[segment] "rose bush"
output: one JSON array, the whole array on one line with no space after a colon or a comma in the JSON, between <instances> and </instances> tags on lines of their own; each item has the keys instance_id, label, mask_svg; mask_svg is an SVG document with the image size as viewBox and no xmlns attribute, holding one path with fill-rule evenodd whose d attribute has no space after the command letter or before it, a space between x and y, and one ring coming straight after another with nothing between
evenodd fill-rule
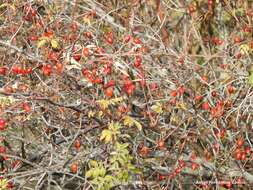
<instances>
[{"instance_id":1,"label":"rose bush","mask_svg":"<svg viewBox=\"0 0 253 190\"><path fill-rule=\"evenodd\" d=\"M3 0L0 4L0 75L1 85L0 96L1 108L0 123L1 189L97 189L101 190L114 189L200 189L219 188L250 189L253 183L252 158L253 139L252 100L253 71L252 62L253 49L252 28L253 15L250 1L201 0L173 1L158 0L100 1L57 1L15 1Z\"/></svg>"}]
</instances>

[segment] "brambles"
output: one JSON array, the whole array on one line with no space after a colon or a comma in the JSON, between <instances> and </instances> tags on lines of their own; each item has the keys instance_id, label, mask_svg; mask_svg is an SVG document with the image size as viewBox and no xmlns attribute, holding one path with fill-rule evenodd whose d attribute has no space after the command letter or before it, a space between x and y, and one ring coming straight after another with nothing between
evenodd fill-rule
<instances>
[{"instance_id":1,"label":"brambles","mask_svg":"<svg viewBox=\"0 0 253 190\"><path fill-rule=\"evenodd\" d=\"M253 16L249 1L219 1L215 0L181 1L95 1L4 1L0 3L0 123L0 145L1 175L0 185L8 189L88 189L92 188L101 190L118 189L205 189L232 188L250 189L253 183L252 162L253 134L252 129L253 117L252 97L253 73L252 58L253 54L252 23Z\"/></svg>"}]
</instances>

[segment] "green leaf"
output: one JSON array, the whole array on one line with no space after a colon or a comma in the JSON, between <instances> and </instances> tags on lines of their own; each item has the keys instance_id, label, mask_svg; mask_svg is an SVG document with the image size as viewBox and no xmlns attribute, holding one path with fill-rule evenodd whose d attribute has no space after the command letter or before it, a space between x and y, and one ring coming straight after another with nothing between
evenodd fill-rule
<instances>
[{"instance_id":1,"label":"green leaf","mask_svg":"<svg viewBox=\"0 0 253 190\"><path fill-rule=\"evenodd\" d=\"M94 168L93 171L93 175L95 179L97 177L100 176L100 168Z\"/></svg>"},{"instance_id":2,"label":"green leaf","mask_svg":"<svg viewBox=\"0 0 253 190\"><path fill-rule=\"evenodd\" d=\"M161 114L163 112L161 104L157 102L156 104L151 107L152 110L158 114Z\"/></svg>"},{"instance_id":3,"label":"green leaf","mask_svg":"<svg viewBox=\"0 0 253 190\"><path fill-rule=\"evenodd\" d=\"M253 72L252 72L249 77L249 79L248 79L250 84L253 85Z\"/></svg>"},{"instance_id":4,"label":"green leaf","mask_svg":"<svg viewBox=\"0 0 253 190\"><path fill-rule=\"evenodd\" d=\"M124 125L131 127L135 125L137 128L137 129L141 131L142 130L142 126L138 121L133 118L129 116L125 116L124 119Z\"/></svg>"},{"instance_id":5,"label":"green leaf","mask_svg":"<svg viewBox=\"0 0 253 190\"><path fill-rule=\"evenodd\" d=\"M99 170L99 175L103 177L104 175L105 177L106 171L104 167L103 167L102 166Z\"/></svg>"},{"instance_id":6,"label":"green leaf","mask_svg":"<svg viewBox=\"0 0 253 190\"><path fill-rule=\"evenodd\" d=\"M205 63L205 59L202 57L201 57L197 59L197 64L201 65Z\"/></svg>"},{"instance_id":7,"label":"green leaf","mask_svg":"<svg viewBox=\"0 0 253 190\"><path fill-rule=\"evenodd\" d=\"M86 178L89 178L93 177L93 170L90 170L86 172L85 175Z\"/></svg>"},{"instance_id":8,"label":"green leaf","mask_svg":"<svg viewBox=\"0 0 253 190\"><path fill-rule=\"evenodd\" d=\"M94 167L92 168L98 167L98 162L94 160L90 160L89 165L90 163L90 167Z\"/></svg>"}]
</instances>

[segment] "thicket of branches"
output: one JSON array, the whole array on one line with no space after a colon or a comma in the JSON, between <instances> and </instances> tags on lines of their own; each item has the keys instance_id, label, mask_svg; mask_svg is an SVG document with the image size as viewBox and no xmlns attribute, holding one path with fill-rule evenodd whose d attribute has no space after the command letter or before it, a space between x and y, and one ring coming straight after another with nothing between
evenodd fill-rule
<instances>
[{"instance_id":1,"label":"thicket of branches","mask_svg":"<svg viewBox=\"0 0 253 190\"><path fill-rule=\"evenodd\" d=\"M253 51L252 27L253 11L252 2L243 0L232 1L222 0L108 0L104 1L80 0L36 0L32 1L12 0L1 0L0 5L0 112L0 164L1 170L0 189L97 189L101 190L122 189L251 189L253 184L252 146L253 140L252 100L253 70L252 61Z\"/></svg>"}]
</instances>

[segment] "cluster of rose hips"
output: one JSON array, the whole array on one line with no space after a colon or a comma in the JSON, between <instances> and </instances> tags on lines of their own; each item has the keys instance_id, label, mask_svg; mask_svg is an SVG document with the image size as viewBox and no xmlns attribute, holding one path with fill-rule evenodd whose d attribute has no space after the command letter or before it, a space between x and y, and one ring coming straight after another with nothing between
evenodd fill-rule
<instances>
[{"instance_id":1,"label":"cluster of rose hips","mask_svg":"<svg viewBox=\"0 0 253 190\"><path fill-rule=\"evenodd\" d=\"M185 91L186 90L184 86L181 86L175 90L172 90L170 93L170 95L172 98L170 101L171 104L174 105L175 105L177 101L177 97L180 97L184 95Z\"/></svg>"},{"instance_id":2,"label":"cluster of rose hips","mask_svg":"<svg viewBox=\"0 0 253 190\"><path fill-rule=\"evenodd\" d=\"M109 58L104 55L105 53L104 49L98 46L94 52L94 55L96 55L100 57L101 63L104 63L102 70L103 75L107 76L111 74L112 72L113 61ZM82 74L86 77L86 79L92 83L97 84L102 84L104 80L101 78L101 74L98 74L98 68L99 67L94 64L93 69L89 69L85 66L82 70ZM130 77L126 75L122 75L124 83L123 88L125 92L129 95L132 95L135 90L136 90L136 86L133 82L133 81L128 78ZM114 88L115 84L112 80L105 84L104 84L103 88L107 97L112 97L114 93ZM138 54L135 58L134 67L140 69L141 67L142 61L142 57ZM112 32L108 32L105 36L105 40L110 46L113 42L113 36ZM145 86L145 81L144 76L142 71L140 71L138 80L136 81L139 82L141 86ZM89 57L91 54L89 48L85 47L82 50L82 55L85 57ZM134 41L135 44L140 44L141 42L139 38L136 38ZM78 61L82 58L77 53L78 57L73 59L77 61ZM128 42L131 40L131 36L127 36L127 39L124 40ZM140 51L144 51L143 46L142 46Z\"/></svg>"},{"instance_id":3,"label":"cluster of rose hips","mask_svg":"<svg viewBox=\"0 0 253 190\"><path fill-rule=\"evenodd\" d=\"M244 145L244 141L243 138L238 138L236 142L237 147L235 151L235 156L236 160L240 160L245 161L247 157L247 155L250 155L251 153L251 148L248 146L242 146Z\"/></svg>"},{"instance_id":4,"label":"cluster of rose hips","mask_svg":"<svg viewBox=\"0 0 253 190\"><path fill-rule=\"evenodd\" d=\"M13 66L11 70L14 75L20 75L24 76L32 73L32 67L29 67L25 69L20 66ZM8 68L6 67L0 67L0 75L6 75L8 70Z\"/></svg>"},{"instance_id":5,"label":"cluster of rose hips","mask_svg":"<svg viewBox=\"0 0 253 190\"><path fill-rule=\"evenodd\" d=\"M24 12L24 16L23 18L27 21L31 21L35 18L37 14L37 10L29 4L28 3L24 5L23 12Z\"/></svg>"}]
</instances>

